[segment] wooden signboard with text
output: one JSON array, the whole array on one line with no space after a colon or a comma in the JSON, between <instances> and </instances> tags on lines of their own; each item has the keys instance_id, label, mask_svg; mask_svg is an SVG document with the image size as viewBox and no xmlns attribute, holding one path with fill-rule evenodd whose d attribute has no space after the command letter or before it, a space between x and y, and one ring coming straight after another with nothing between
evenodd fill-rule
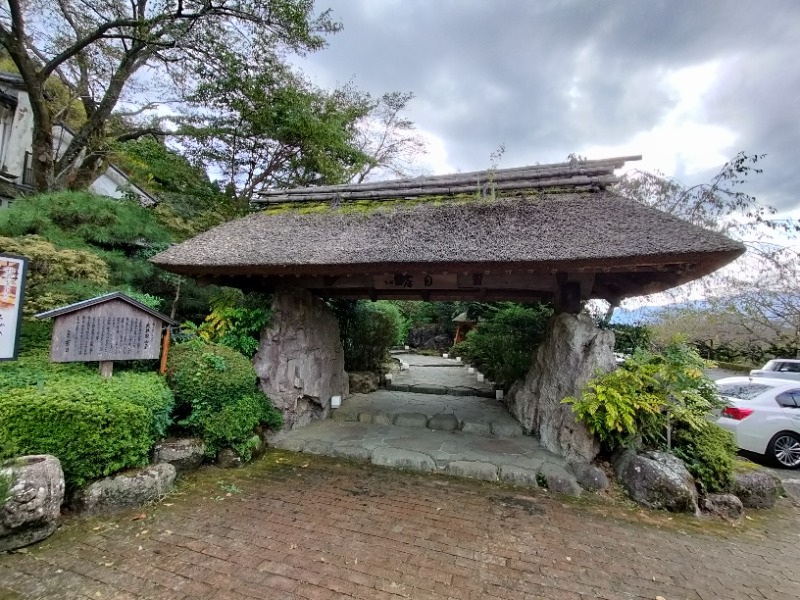
<instances>
[{"instance_id":1,"label":"wooden signboard with text","mask_svg":"<svg viewBox=\"0 0 800 600\"><path fill-rule=\"evenodd\" d=\"M56 362L132 360L139 359L159 359L162 323L159 319L120 300L112 300L106 303L89 307L80 311L56 317L53 326L51 354L51 361Z\"/></svg>"},{"instance_id":2,"label":"wooden signboard with text","mask_svg":"<svg viewBox=\"0 0 800 600\"><path fill-rule=\"evenodd\" d=\"M113 362L121 360L153 360L161 358L163 372L169 340L169 325L176 325L172 319L120 293L113 293L36 315L40 318L54 318L50 358L52 362L99 362L103 376L110 376ZM162 331L165 331L164 344L162 349Z\"/></svg>"}]
</instances>

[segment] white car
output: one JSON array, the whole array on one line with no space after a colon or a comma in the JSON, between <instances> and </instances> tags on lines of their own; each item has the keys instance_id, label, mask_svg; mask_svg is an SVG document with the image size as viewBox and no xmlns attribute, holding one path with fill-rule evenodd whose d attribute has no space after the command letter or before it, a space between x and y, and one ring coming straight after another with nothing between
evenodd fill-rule
<instances>
[{"instance_id":1,"label":"white car","mask_svg":"<svg viewBox=\"0 0 800 600\"><path fill-rule=\"evenodd\" d=\"M716 423L734 434L737 444L741 449L765 455L785 468L800 468L800 381L772 378L729 377L716 381L721 394L728 404L722 411Z\"/></svg>"},{"instance_id":2,"label":"white car","mask_svg":"<svg viewBox=\"0 0 800 600\"><path fill-rule=\"evenodd\" d=\"M760 369L755 369L750 371L750 377L761 377L800 380L800 359L774 359L769 361Z\"/></svg>"}]
</instances>

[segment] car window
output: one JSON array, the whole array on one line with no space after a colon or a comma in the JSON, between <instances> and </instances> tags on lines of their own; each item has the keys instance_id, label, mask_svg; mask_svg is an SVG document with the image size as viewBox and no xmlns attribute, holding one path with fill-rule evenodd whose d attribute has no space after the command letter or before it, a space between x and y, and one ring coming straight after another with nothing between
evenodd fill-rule
<instances>
[{"instance_id":1,"label":"car window","mask_svg":"<svg viewBox=\"0 0 800 600\"><path fill-rule=\"evenodd\" d=\"M781 362L778 371L783 372L800 372L800 363L786 362Z\"/></svg>"},{"instance_id":2,"label":"car window","mask_svg":"<svg viewBox=\"0 0 800 600\"><path fill-rule=\"evenodd\" d=\"M776 371L779 369L780 363L774 360L769 360L764 366L761 370L766 371Z\"/></svg>"},{"instance_id":3,"label":"car window","mask_svg":"<svg viewBox=\"0 0 800 600\"><path fill-rule=\"evenodd\" d=\"M743 400L750 400L775 386L753 383L729 383L719 385L719 390L721 395Z\"/></svg>"},{"instance_id":4,"label":"car window","mask_svg":"<svg viewBox=\"0 0 800 600\"><path fill-rule=\"evenodd\" d=\"M800 390L789 390L791 391L784 392L780 394L775 398L778 404L784 407L795 408L800 406Z\"/></svg>"}]
</instances>

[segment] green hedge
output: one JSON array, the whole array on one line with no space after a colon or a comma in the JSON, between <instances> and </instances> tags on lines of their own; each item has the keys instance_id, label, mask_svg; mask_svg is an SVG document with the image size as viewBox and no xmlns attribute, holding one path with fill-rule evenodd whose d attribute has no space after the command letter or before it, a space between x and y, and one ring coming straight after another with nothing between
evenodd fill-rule
<instances>
[{"instance_id":1,"label":"green hedge","mask_svg":"<svg viewBox=\"0 0 800 600\"><path fill-rule=\"evenodd\" d=\"M264 424L273 429L279 429L282 424L282 416L267 397L256 389L256 373L248 358L227 346L206 343L196 339L191 341L173 346L169 354L168 380L176 399L180 425L201 436L205 440L207 453L213 456L222 447L232 447L247 461L255 444L254 432L257 425Z\"/></svg>"},{"instance_id":2,"label":"green hedge","mask_svg":"<svg viewBox=\"0 0 800 600\"><path fill-rule=\"evenodd\" d=\"M108 475L125 468L142 466L148 463L150 451L157 436L166 429L173 398L158 375L126 374L117 378L103 380L97 375L56 378L43 384L7 390L0 399L0 447L13 448L15 454L54 454L61 462L69 486L81 485L92 479Z\"/></svg>"},{"instance_id":3,"label":"green hedge","mask_svg":"<svg viewBox=\"0 0 800 600\"><path fill-rule=\"evenodd\" d=\"M358 301L354 303L342 302L335 309L339 323L345 358L345 369L349 371L379 371L387 357L390 346L403 343L408 329L408 323L398 307L389 301Z\"/></svg>"},{"instance_id":4,"label":"green hedge","mask_svg":"<svg viewBox=\"0 0 800 600\"><path fill-rule=\"evenodd\" d=\"M169 354L167 375L169 384L174 394L179 413L185 414L187 425L196 425L201 415L216 413L225 406L254 391L257 379L253 365L244 355L226 346L208 343L196 339L188 342L174 345Z\"/></svg>"}]
</instances>

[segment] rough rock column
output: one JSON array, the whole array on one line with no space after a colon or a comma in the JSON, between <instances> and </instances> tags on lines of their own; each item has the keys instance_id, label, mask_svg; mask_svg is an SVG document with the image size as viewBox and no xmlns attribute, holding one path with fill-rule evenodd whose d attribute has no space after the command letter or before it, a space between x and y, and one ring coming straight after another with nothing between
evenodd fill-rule
<instances>
[{"instance_id":1,"label":"rough rock column","mask_svg":"<svg viewBox=\"0 0 800 600\"><path fill-rule=\"evenodd\" d=\"M259 379L259 388L270 397L276 407L283 412L285 430L305 426L315 419L326 418L330 410L330 398L334 395L348 396L349 392L348 377L344 370L344 356L337 319L322 300L302 289L282 288L275 292L273 298L271 323L262 331L259 350L254 358L254 366Z\"/></svg>"},{"instance_id":2,"label":"rough rock column","mask_svg":"<svg viewBox=\"0 0 800 600\"><path fill-rule=\"evenodd\" d=\"M597 328L590 316L563 313L555 316L548 327L544 340L537 350L531 368L523 381L517 382L510 392L507 403L510 411L520 422L526 431L538 436L543 446L552 452L564 456L570 461L589 462L599 453L599 445L583 424L577 422L570 405L560 404L565 397L579 397L588 380L594 376L597 371L608 372L615 368L615 360L613 355L614 337L612 332Z\"/></svg>"}]
</instances>

